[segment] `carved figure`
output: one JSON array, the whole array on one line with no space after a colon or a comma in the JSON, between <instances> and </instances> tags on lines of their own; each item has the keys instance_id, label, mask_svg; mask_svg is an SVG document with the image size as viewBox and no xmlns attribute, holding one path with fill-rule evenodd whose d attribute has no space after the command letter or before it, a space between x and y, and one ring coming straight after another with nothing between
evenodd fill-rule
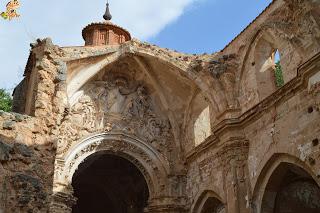
<instances>
[{"instance_id":1,"label":"carved figure","mask_svg":"<svg viewBox=\"0 0 320 213\"><path fill-rule=\"evenodd\" d=\"M123 76L118 76L112 73L102 80L96 80L86 85L83 89L84 93L71 108L70 115L63 125L66 135L73 133L72 137L65 137L60 140L63 144L64 150L71 146L70 143L75 143L75 136L74 131L78 132L80 138L89 133L99 132L104 131L108 132L113 131L122 131L139 137L152 144L157 149L162 151L166 148L170 149L170 146L166 146L173 138L170 123L166 118L162 118L156 111L155 105L149 95L146 87L142 84L137 82L133 79L130 81Z\"/></svg>"}]
</instances>

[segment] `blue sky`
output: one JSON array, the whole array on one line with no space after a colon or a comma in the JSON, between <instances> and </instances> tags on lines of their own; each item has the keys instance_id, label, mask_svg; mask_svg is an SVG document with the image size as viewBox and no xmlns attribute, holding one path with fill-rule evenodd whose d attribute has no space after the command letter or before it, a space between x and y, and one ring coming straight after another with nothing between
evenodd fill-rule
<instances>
[{"instance_id":1,"label":"blue sky","mask_svg":"<svg viewBox=\"0 0 320 213\"><path fill-rule=\"evenodd\" d=\"M187 53L211 53L220 50L248 25L272 0L176 0L110 0L113 22L129 30L135 38L161 46ZM54 43L60 46L79 46L84 44L81 35L82 28L93 21L101 21L105 8L105 0L30 0L21 0L20 18L11 22L0 19L0 88L12 89L21 79L29 52L29 44L38 38L51 37ZM0 11L4 11L7 0L0 0Z\"/></svg>"},{"instance_id":2,"label":"blue sky","mask_svg":"<svg viewBox=\"0 0 320 213\"><path fill-rule=\"evenodd\" d=\"M184 14L176 21L170 24L165 28L156 36L148 40L160 46L166 47L189 53L212 53L222 49L234 38L253 20L271 3L271 0L220 0L208 0L206 1L188 8Z\"/></svg>"}]
</instances>

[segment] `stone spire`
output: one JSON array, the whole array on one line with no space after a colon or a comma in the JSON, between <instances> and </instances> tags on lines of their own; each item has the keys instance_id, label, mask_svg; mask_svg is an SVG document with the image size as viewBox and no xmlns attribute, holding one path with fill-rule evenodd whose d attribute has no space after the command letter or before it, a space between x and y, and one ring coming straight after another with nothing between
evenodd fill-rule
<instances>
[{"instance_id":1,"label":"stone spire","mask_svg":"<svg viewBox=\"0 0 320 213\"><path fill-rule=\"evenodd\" d=\"M109 7L109 2L107 2L106 7L106 11L103 17L106 21L110 21L112 19L112 15L111 15Z\"/></svg>"}]
</instances>

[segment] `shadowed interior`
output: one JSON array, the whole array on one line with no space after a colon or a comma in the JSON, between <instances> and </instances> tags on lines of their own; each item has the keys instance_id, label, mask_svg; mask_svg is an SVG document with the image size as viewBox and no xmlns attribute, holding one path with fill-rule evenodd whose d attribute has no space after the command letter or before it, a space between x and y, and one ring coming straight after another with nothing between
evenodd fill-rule
<instances>
[{"instance_id":1,"label":"shadowed interior","mask_svg":"<svg viewBox=\"0 0 320 213\"><path fill-rule=\"evenodd\" d=\"M148 193L148 186L141 172L130 162L122 157L106 154L96 154L86 159L79 167L73 178L72 184L74 188L74 193L78 203L73 208L72 213L79 213L92 212L99 213L107 212L120 213L142 213L147 204L149 194Z\"/></svg>"},{"instance_id":2,"label":"shadowed interior","mask_svg":"<svg viewBox=\"0 0 320 213\"><path fill-rule=\"evenodd\" d=\"M211 198L208 198L204 205L202 211L201 209L201 213L225 213L225 209L223 204L217 199L213 197L209 197Z\"/></svg>"},{"instance_id":3,"label":"shadowed interior","mask_svg":"<svg viewBox=\"0 0 320 213\"><path fill-rule=\"evenodd\" d=\"M310 175L305 171L299 167L289 163L282 163L273 173L267 185L263 200L262 207L262 213L301 213L303 212L308 213L320 213L320 188Z\"/></svg>"}]
</instances>

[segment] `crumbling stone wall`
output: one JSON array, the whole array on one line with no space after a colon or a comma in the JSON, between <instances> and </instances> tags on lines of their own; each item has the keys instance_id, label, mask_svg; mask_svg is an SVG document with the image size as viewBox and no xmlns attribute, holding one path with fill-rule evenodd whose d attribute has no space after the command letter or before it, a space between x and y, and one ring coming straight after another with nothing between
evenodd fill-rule
<instances>
[{"instance_id":1,"label":"crumbling stone wall","mask_svg":"<svg viewBox=\"0 0 320 213\"><path fill-rule=\"evenodd\" d=\"M189 148L187 154L188 173L187 192L189 196L191 209L198 202L205 202L201 196L203 192L210 191L224 204L229 212L260 212L265 187L273 170L272 166L276 167L280 162L290 162L307 172L314 181L319 185L319 166L317 162L319 157L318 141L319 135L319 113L318 109L319 93L317 89L319 80L319 53L318 36L319 24L312 14L319 9L319 3L308 1L279 1L274 2L249 26L224 49L210 58L196 61L192 67L199 73L214 73L213 77L219 79L221 84L221 78L226 72L232 74L234 80L230 84L232 89L227 90L221 87L212 93L217 93L221 91L227 92L226 98L236 100L233 110L224 106L221 114L216 114L210 119L215 120L212 130L213 135L197 147ZM264 95L259 90L258 80L259 80L257 65L266 63L269 56L261 59L260 55L269 47L270 53L274 50L279 49L281 56L281 63L286 84L281 88L273 88ZM210 171L206 177L210 182L202 181L201 162L205 162L206 171ZM264 80L267 84L271 79L266 76ZM262 39L265 45L258 45ZM218 178L222 172L222 179ZM269 199L270 203L275 202Z\"/></svg>"},{"instance_id":2,"label":"crumbling stone wall","mask_svg":"<svg viewBox=\"0 0 320 213\"><path fill-rule=\"evenodd\" d=\"M21 91L21 88L17 88L14 99L14 109L23 114L0 112L0 182L1 199L0 204L5 213L16 212L48 212L52 197L54 163L56 151L56 137L57 131L55 131L62 116L56 116L59 111L54 107L63 105L63 101L58 100L59 95L57 89L59 85L56 79L59 74L59 69L58 62L53 62L53 54L57 54L57 47L52 44L50 39L38 40L36 44L32 44L31 56L34 56L34 60L29 60L27 66L23 88L29 88L25 91Z\"/></svg>"},{"instance_id":3,"label":"crumbling stone wall","mask_svg":"<svg viewBox=\"0 0 320 213\"><path fill-rule=\"evenodd\" d=\"M38 133L37 125L34 119L27 116L13 113L7 113L0 110L0 208L6 213L15 212L47 212L50 201L50 197L52 188L53 174L53 167L55 147L52 143L47 142L39 144L40 139Z\"/></svg>"}]
</instances>

